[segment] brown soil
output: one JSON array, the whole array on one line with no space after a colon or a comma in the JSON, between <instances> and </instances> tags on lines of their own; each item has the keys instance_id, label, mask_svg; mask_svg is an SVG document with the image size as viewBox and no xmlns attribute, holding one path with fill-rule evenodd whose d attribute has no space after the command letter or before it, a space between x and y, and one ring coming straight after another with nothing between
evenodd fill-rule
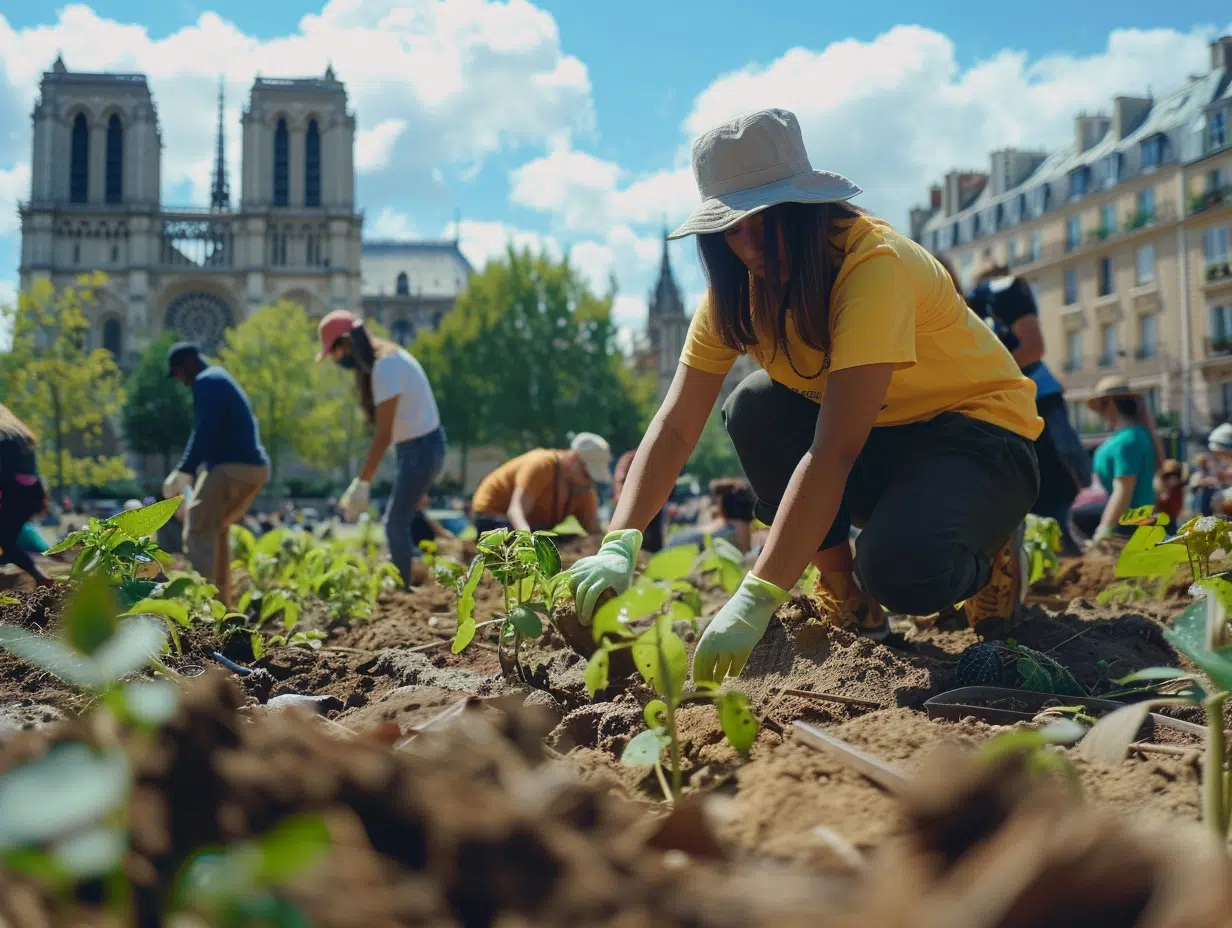
<instances>
[{"instance_id":1,"label":"brown soil","mask_svg":"<svg viewBox=\"0 0 1232 928\"><path fill-rule=\"evenodd\" d=\"M1120 582L1115 574L1117 557L1113 554L1101 555L1094 553L1078 558L1062 558L1055 577L1042 580L1033 586L1032 592L1038 596L1065 602L1078 598L1094 602L1101 592L1114 583ZM1186 566L1178 570L1177 575L1167 589L1166 598L1171 599L1185 598L1192 581L1192 575Z\"/></svg>"}]
</instances>

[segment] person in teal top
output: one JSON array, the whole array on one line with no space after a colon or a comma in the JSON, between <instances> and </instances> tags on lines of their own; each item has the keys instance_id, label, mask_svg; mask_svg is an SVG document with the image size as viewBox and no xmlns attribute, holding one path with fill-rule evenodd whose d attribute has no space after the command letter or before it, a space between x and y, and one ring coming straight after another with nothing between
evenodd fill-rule
<instances>
[{"instance_id":1,"label":"person in teal top","mask_svg":"<svg viewBox=\"0 0 1232 928\"><path fill-rule=\"evenodd\" d=\"M1097 385L1094 395L1088 399L1088 406L1104 420L1112 434L1098 447L1094 455L1094 472L1108 495L1107 501L1076 506L1071 515L1074 530L1093 545L1114 534L1130 535L1134 528L1120 525L1120 519L1130 508L1155 505L1154 477L1163 459L1161 443L1155 433L1153 419L1142 395L1132 390L1124 378L1104 377Z\"/></svg>"}]
</instances>

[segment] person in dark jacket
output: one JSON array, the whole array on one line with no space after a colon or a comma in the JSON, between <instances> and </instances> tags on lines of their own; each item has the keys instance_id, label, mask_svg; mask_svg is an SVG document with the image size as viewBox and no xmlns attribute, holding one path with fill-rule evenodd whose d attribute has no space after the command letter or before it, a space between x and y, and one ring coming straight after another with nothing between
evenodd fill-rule
<instances>
[{"instance_id":1,"label":"person in dark jacket","mask_svg":"<svg viewBox=\"0 0 1232 928\"><path fill-rule=\"evenodd\" d=\"M969 306L990 325L1026 375L1036 383L1036 409L1046 426L1035 443L1040 475L1040 491L1031 512L1055 519L1061 528L1064 549L1069 555L1078 554L1079 550L1069 531L1069 513L1078 493L1092 482L1092 463L1068 417L1063 388L1043 361L1045 349L1036 303L1028 283L1003 267L992 267L981 273L974 288L967 298Z\"/></svg>"},{"instance_id":2,"label":"person in dark jacket","mask_svg":"<svg viewBox=\"0 0 1232 928\"><path fill-rule=\"evenodd\" d=\"M164 496L169 498L183 494L196 479L190 495L184 527L184 550L194 568L219 588L218 599L230 605L229 562L229 527L242 519L269 478L269 461L260 441L258 424L247 396L233 378L220 366L207 364L196 345L179 342L168 353L168 375L192 389L194 401L194 429L179 464L163 483ZM199 468L205 469L199 478L195 477Z\"/></svg>"},{"instance_id":3,"label":"person in dark jacket","mask_svg":"<svg viewBox=\"0 0 1232 928\"><path fill-rule=\"evenodd\" d=\"M37 439L33 432L5 406L0 403L0 561L11 563L23 570L40 586L50 586L53 582L41 573L28 552L20 542L22 532L28 521L43 510L46 504L46 492L37 470L36 455Z\"/></svg>"}]
</instances>

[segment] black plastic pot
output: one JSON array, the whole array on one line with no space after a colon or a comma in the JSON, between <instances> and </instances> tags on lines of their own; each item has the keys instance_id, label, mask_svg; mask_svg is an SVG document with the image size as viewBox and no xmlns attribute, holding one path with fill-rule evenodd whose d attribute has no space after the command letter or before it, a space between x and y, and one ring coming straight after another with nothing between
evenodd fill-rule
<instances>
[{"instance_id":1,"label":"black plastic pot","mask_svg":"<svg viewBox=\"0 0 1232 928\"><path fill-rule=\"evenodd\" d=\"M971 716L991 724L1011 725L1021 721L1028 721L1048 705L1073 706L1081 705L1097 717L1123 707L1124 703L1097 698L1064 696L1010 688L975 686L959 688L937 695L925 701L924 707L930 718L957 721ZM1150 713L1142 735L1149 738L1154 725L1190 734L1205 740L1206 729L1202 726L1155 713ZM1029 711L992 707L979 704L1011 698L1029 707Z\"/></svg>"}]
</instances>

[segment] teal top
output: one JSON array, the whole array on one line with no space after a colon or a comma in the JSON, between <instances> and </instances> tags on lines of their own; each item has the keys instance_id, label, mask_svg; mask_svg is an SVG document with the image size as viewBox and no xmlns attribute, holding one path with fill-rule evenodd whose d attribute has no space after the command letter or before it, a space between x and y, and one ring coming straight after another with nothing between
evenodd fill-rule
<instances>
[{"instance_id":1,"label":"teal top","mask_svg":"<svg viewBox=\"0 0 1232 928\"><path fill-rule=\"evenodd\" d=\"M1136 477L1130 508L1155 504L1155 494L1153 481L1156 470L1155 447L1149 432L1139 424L1121 428L1115 432L1096 449L1093 460L1095 472L1104 488L1111 494L1115 478L1130 476Z\"/></svg>"}]
</instances>

